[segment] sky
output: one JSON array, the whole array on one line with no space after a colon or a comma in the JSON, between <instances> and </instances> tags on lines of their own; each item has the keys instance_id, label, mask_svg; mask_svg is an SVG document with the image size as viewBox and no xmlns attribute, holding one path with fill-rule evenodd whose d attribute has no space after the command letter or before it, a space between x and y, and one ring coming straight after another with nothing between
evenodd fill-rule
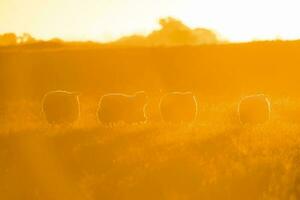
<instances>
[{"instance_id":1,"label":"sky","mask_svg":"<svg viewBox=\"0 0 300 200\"><path fill-rule=\"evenodd\" d=\"M20 34L27 32L40 39L48 39L58 37L67 40L91 40L104 42L113 40L126 35L137 34L147 34L154 30L159 28L158 19L171 16L180 20L187 25L193 28L200 27L208 28L215 31L225 39L235 42L239 42L255 40L282 39L296 39L300 38L300 28L299 24L300 18L300 0L0 0L0 33L13 32Z\"/></svg>"}]
</instances>

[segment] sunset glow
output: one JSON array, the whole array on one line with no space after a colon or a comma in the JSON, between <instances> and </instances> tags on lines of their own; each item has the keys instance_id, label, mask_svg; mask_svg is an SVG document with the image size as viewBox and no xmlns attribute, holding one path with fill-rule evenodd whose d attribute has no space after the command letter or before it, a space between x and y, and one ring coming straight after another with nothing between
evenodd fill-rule
<instances>
[{"instance_id":1,"label":"sunset glow","mask_svg":"<svg viewBox=\"0 0 300 200\"><path fill-rule=\"evenodd\" d=\"M259 39L263 40L280 38L283 39L296 39L300 38L300 27L297 26L300 15L298 11L299 5L299 1L295 0L266 0L262 1L258 0L248 1L230 0L226 1L216 0L205 1L201 0L129 0L53 0L49 1L37 0L0 0L0 33L9 32L14 32L18 34L27 32L38 38L47 39L57 37L67 40L83 40L110 41L125 35L136 34L146 34L158 28L158 19L162 17L171 16L181 20L190 27L203 27L211 29L219 33L222 37L231 41L247 41Z\"/></svg>"},{"instance_id":2,"label":"sunset glow","mask_svg":"<svg viewBox=\"0 0 300 200\"><path fill-rule=\"evenodd\" d=\"M0 200L233 200L300 200L300 55L300 29L298 25L300 0L0 0L0 186Z\"/></svg>"}]
</instances>

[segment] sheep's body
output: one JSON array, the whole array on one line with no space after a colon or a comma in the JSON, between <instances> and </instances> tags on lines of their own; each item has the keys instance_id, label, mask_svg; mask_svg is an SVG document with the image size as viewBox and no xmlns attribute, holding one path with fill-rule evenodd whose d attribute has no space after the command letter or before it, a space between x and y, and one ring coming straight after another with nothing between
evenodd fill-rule
<instances>
[{"instance_id":1,"label":"sheep's body","mask_svg":"<svg viewBox=\"0 0 300 200\"><path fill-rule=\"evenodd\" d=\"M173 92L165 95L161 98L159 105L160 112L162 117L163 121L170 123L186 123L193 122L196 118L198 114L198 103L197 99L193 93L191 92Z\"/></svg>"},{"instance_id":2,"label":"sheep's body","mask_svg":"<svg viewBox=\"0 0 300 200\"><path fill-rule=\"evenodd\" d=\"M97 116L100 123L107 124L114 124L122 122L130 124L135 123L140 123L146 121L145 109L147 101L147 97L145 92L138 92L133 95L130 95L118 93L107 94L101 97L98 107Z\"/></svg>"},{"instance_id":3,"label":"sheep's body","mask_svg":"<svg viewBox=\"0 0 300 200\"><path fill-rule=\"evenodd\" d=\"M79 101L78 94L64 91L52 91L45 94L45 95L42 102L42 110L45 117L48 123L53 124L69 124L73 123L79 118L80 112Z\"/></svg>"},{"instance_id":4,"label":"sheep's body","mask_svg":"<svg viewBox=\"0 0 300 200\"><path fill-rule=\"evenodd\" d=\"M262 95L255 95L244 97L240 102L238 106L238 113L240 122L244 124L245 123L256 124L263 123L269 120L270 116L271 109L269 100L265 95L261 94Z\"/></svg>"}]
</instances>

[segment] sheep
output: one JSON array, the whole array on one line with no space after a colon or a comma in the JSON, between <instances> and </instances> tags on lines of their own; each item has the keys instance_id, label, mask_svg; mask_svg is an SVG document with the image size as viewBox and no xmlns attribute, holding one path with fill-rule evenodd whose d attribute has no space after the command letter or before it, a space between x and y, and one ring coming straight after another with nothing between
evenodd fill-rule
<instances>
[{"instance_id":1,"label":"sheep","mask_svg":"<svg viewBox=\"0 0 300 200\"><path fill-rule=\"evenodd\" d=\"M238 106L238 113L240 122L243 124L247 123L248 124L260 124L265 122L269 120L271 111L270 100L263 94L257 94L259 95L255 95L247 96L241 99Z\"/></svg>"},{"instance_id":2,"label":"sheep","mask_svg":"<svg viewBox=\"0 0 300 200\"><path fill-rule=\"evenodd\" d=\"M195 121L197 117L198 113L198 102L196 96L191 92L173 92L166 94L160 99L159 108L161 116L164 122L171 123L189 123Z\"/></svg>"},{"instance_id":3,"label":"sheep","mask_svg":"<svg viewBox=\"0 0 300 200\"><path fill-rule=\"evenodd\" d=\"M101 98L98 105L97 116L99 122L105 125L114 125L117 123L124 123L129 124L144 123L147 121L147 117L145 111L148 99L147 95L143 90L132 95L125 94L121 93L112 93L104 95Z\"/></svg>"},{"instance_id":4,"label":"sheep","mask_svg":"<svg viewBox=\"0 0 300 200\"><path fill-rule=\"evenodd\" d=\"M65 91L57 90L59 91L51 91L45 94L42 101L42 112L45 118L48 123L54 125L67 124L71 124L78 120L80 113L79 94Z\"/></svg>"}]
</instances>

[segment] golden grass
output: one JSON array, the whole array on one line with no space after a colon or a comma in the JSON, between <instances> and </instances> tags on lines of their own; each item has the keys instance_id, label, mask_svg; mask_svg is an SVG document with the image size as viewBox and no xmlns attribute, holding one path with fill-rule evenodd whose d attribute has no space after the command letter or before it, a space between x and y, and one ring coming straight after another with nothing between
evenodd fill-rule
<instances>
[{"instance_id":1,"label":"golden grass","mask_svg":"<svg viewBox=\"0 0 300 200\"><path fill-rule=\"evenodd\" d=\"M99 125L94 118L93 109L87 107L83 109L81 119L74 126L64 127L52 127L46 124L39 116L39 104L34 102L21 102L11 103L7 108L8 114L1 122L0 149L0 199L132 199L223 199L300 199L300 172L299 168L300 156L300 124L290 119L287 111L285 116L281 115L283 108L287 110L294 108L293 100L289 99L274 100L272 118L268 123L254 126L240 125L237 121L235 110L236 102L202 105L200 112L200 118L195 124L170 125L156 122L131 126L123 124L110 128Z\"/></svg>"}]
</instances>

